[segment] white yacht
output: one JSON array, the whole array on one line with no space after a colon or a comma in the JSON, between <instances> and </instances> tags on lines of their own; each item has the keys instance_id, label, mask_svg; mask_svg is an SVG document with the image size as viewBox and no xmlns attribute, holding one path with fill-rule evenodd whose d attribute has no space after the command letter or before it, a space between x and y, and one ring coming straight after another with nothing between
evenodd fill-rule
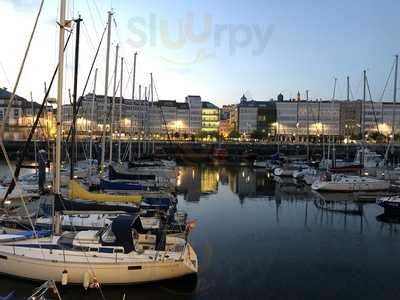
<instances>
[{"instance_id":1,"label":"white yacht","mask_svg":"<svg viewBox=\"0 0 400 300\"><path fill-rule=\"evenodd\" d=\"M384 165L384 161L382 158L382 156L378 154L367 149L364 149L364 159L362 159L363 149L359 149L361 150L358 150L356 156L354 160L354 164L357 165L363 165L364 169L375 168L383 167ZM362 160L364 161L364 164L362 164Z\"/></svg>"},{"instance_id":2,"label":"white yacht","mask_svg":"<svg viewBox=\"0 0 400 300\"><path fill-rule=\"evenodd\" d=\"M198 262L196 253L188 242L184 239L164 235L161 230L157 235L146 234L143 228L138 215L119 215L105 230L95 231L67 232L60 236L18 241L0 244L0 269L2 273L18 277L37 281L52 280L65 284L82 284L86 288L93 284L131 284L157 281L181 277L198 272Z\"/></svg>"},{"instance_id":3,"label":"white yacht","mask_svg":"<svg viewBox=\"0 0 400 300\"><path fill-rule=\"evenodd\" d=\"M310 167L304 163L291 163L293 164L288 164L274 169L274 174L275 176L284 177L293 177L294 173L297 172L301 171Z\"/></svg>"},{"instance_id":4,"label":"white yacht","mask_svg":"<svg viewBox=\"0 0 400 300\"><path fill-rule=\"evenodd\" d=\"M320 191L330 191L345 192L368 191L376 191L387 190L390 188L390 184L388 181L367 177L356 176L336 175L330 175L315 181L311 186L313 190Z\"/></svg>"}]
</instances>

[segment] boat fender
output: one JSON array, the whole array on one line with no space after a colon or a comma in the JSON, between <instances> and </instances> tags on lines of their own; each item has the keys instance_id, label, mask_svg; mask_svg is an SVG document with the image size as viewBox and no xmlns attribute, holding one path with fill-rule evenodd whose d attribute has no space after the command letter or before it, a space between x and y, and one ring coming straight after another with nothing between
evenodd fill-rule
<instances>
[{"instance_id":1,"label":"boat fender","mask_svg":"<svg viewBox=\"0 0 400 300\"><path fill-rule=\"evenodd\" d=\"M65 270L62 272L62 276L61 281L62 286L64 286L68 285L68 272L69 271Z\"/></svg>"},{"instance_id":2,"label":"boat fender","mask_svg":"<svg viewBox=\"0 0 400 300\"><path fill-rule=\"evenodd\" d=\"M89 286L90 289L96 288L97 290L100 286L100 285L97 279L95 278L97 277L94 277Z\"/></svg>"},{"instance_id":3,"label":"boat fender","mask_svg":"<svg viewBox=\"0 0 400 300\"><path fill-rule=\"evenodd\" d=\"M89 288L91 276L89 272L85 272L84 275L83 282L83 286L85 289L86 291Z\"/></svg>"}]
</instances>

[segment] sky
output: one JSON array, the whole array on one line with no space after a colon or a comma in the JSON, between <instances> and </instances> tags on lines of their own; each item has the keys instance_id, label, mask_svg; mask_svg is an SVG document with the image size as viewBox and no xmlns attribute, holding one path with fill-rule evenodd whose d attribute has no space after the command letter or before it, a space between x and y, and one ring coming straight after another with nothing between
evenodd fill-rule
<instances>
[{"instance_id":1,"label":"sky","mask_svg":"<svg viewBox=\"0 0 400 300\"><path fill-rule=\"evenodd\" d=\"M346 76L350 76L353 98L362 98L362 71L367 70L372 97L376 100L393 99L393 72L385 91L385 86L394 62L394 55L400 52L398 17L400 0L300 0L205 0L201 1L179 0L129 0L68 0L68 19L76 18L80 13L84 21L82 28L79 76L79 95L82 91L94 54L107 20L107 11L113 9L112 44L108 85L112 92L115 55L115 45L120 44L120 56L124 56L123 97L132 97L132 77L128 80L133 64L133 55L137 51L137 84L149 85L151 72L153 73L156 90L155 99L169 99L184 101L186 95L197 95L220 106L237 102L244 93L249 99L262 100L275 99L280 92L287 98L294 98L299 90L304 98L305 90L310 90L310 98L332 99L333 95L334 79L337 78L336 99L344 99L346 94ZM2 40L0 50L0 87L13 88L41 0L0 0L0 31ZM46 0L18 89L16 93L29 99L31 91L35 101L40 102L43 96L44 82L49 82L57 61L58 34L57 30L58 0ZM74 52L74 35L66 51L66 61L64 102L68 102L68 89L72 89ZM106 51L104 42L95 66L99 69L96 94L104 94ZM93 76L91 76L87 92L93 91ZM118 68L118 83L121 76ZM51 92L55 96L55 86Z\"/></svg>"}]
</instances>

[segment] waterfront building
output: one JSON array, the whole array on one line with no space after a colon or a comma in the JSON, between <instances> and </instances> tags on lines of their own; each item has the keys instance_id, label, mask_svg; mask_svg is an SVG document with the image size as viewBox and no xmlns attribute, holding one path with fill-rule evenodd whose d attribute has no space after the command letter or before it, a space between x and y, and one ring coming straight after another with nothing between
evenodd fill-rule
<instances>
[{"instance_id":1,"label":"waterfront building","mask_svg":"<svg viewBox=\"0 0 400 300\"><path fill-rule=\"evenodd\" d=\"M233 104L229 105L225 105L221 108L220 113L220 120L219 129L220 135L224 136L226 138L228 137L230 133L237 130L237 122L238 124L237 115L237 105Z\"/></svg>"},{"instance_id":2,"label":"waterfront building","mask_svg":"<svg viewBox=\"0 0 400 300\"><path fill-rule=\"evenodd\" d=\"M202 107L201 98L202 97L198 96L188 95L185 100L189 107L190 117L189 127L192 135L200 132L202 128Z\"/></svg>"},{"instance_id":3,"label":"waterfront building","mask_svg":"<svg viewBox=\"0 0 400 300\"><path fill-rule=\"evenodd\" d=\"M242 134L248 135L257 130L266 132L271 134L271 130L272 132L276 121L276 107L274 101L253 101L255 100L248 101L246 97L243 96L240 103L237 107L237 130Z\"/></svg>"},{"instance_id":4,"label":"waterfront building","mask_svg":"<svg viewBox=\"0 0 400 300\"><path fill-rule=\"evenodd\" d=\"M16 95L10 110L9 117L5 129L4 136L4 140L8 140L12 141L23 140L27 138L34 121L41 105L33 101L29 101L20 96ZM53 129L53 108L49 105L47 105L40 117L38 129L33 138L37 140L40 140L52 138L53 134L55 133ZM12 93L5 88L0 88L0 123L4 120L5 115Z\"/></svg>"},{"instance_id":5,"label":"waterfront building","mask_svg":"<svg viewBox=\"0 0 400 300\"><path fill-rule=\"evenodd\" d=\"M146 136L155 135L164 138L169 134L186 134L190 132L189 124L190 118L189 107L187 103L179 103L174 100L160 100L153 103L147 100L134 100L128 99L115 97L113 125L114 134L120 132L124 136ZM104 111L104 96L100 95L96 95L94 103L92 94L89 94L81 99L82 103L77 120L77 131L79 136L85 136L90 130L94 131L94 135L101 136L103 130L104 114L107 114L107 125L110 121L110 110L112 98L108 97L108 106ZM71 126L72 118L72 104L63 105L64 121L64 130L66 130ZM91 111L93 102L93 118ZM119 116L121 104L121 119ZM109 125L106 128L109 134Z\"/></svg>"},{"instance_id":6,"label":"waterfront building","mask_svg":"<svg viewBox=\"0 0 400 300\"><path fill-rule=\"evenodd\" d=\"M200 129L204 132L211 133L217 133L219 130L220 113L218 107L211 103L203 100L202 105L202 129Z\"/></svg>"}]
</instances>

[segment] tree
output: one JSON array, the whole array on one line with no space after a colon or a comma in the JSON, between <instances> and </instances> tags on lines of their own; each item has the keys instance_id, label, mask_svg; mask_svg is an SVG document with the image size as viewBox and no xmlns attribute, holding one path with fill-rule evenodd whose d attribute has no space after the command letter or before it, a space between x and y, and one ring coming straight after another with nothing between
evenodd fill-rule
<instances>
[{"instance_id":1,"label":"tree","mask_svg":"<svg viewBox=\"0 0 400 300\"><path fill-rule=\"evenodd\" d=\"M265 132L264 132L261 130L257 130L253 131L250 135L251 139L258 140L263 140L266 136Z\"/></svg>"},{"instance_id":2,"label":"tree","mask_svg":"<svg viewBox=\"0 0 400 300\"><path fill-rule=\"evenodd\" d=\"M228 134L228 138L231 139L239 139L241 135L240 134L238 131L234 130L233 130Z\"/></svg>"},{"instance_id":3,"label":"tree","mask_svg":"<svg viewBox=\"0 0 400 300\"><path fill-rule=\"evenodd\" d=\"M376 143L384 143L386 139L386 136L381 133L377 132L374 132L370 134L369 137L372 140Z\"/></svg>"}]
</instances>

